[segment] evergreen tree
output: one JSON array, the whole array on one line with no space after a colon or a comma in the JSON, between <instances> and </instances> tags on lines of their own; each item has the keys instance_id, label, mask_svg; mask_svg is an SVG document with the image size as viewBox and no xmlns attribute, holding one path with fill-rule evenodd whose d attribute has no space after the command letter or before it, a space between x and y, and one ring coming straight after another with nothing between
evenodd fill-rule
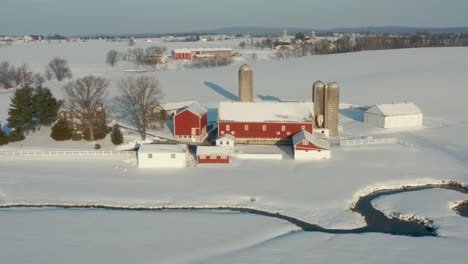
<instances>
[{"instance_id":1,"label":"evergreen tree","mask_svg":"<svg viewBox=\"0 0 468 264\"><path fill-rule=\"evenodd\" d=\"M55 140L57 141L61 141L70 140L72 137L73 130L70 128L65 120L58 120L56 124L52 127L51 137Z\"/></svg>"},{"instance_id":2,"label":"evergreen tree","mask_svg":"<svg viewBox=\"0 0 468 264\"><path fill-rule=\"evenodd\" d=\"M117 124L113 126L111 136L111 140L114 145L119 145L123 143L123 135L119 126Z\"/></svg>"},{"instance_id":3,"label":"evergreen tree","mask_svg":"<svg viewBox=\"0 0 468 264\"><path fill-rule=\"evenodd\" d=\"M20 134L23 132L29 133L27 132L34 127L35 123L34 119L33 98L33 89L28 86L24 87L24 88L16 90L11 100L10 108L8 112L9 116L7 120L9 123L9 127L16 128Z\"/></svg>"},{"instance_id":4,"label":"evergreen tree","mask_svg":"<svg viewBox=\"0 0 468 264\"><path fill-rule=\"evenodd\" d=\"M2 128L0 123L0 146L8 144L8 138L6 134L2 129Z\"/></svg>"},{"instance_id":5,"label":"evergreen tree","mask_svg":"<svg viewBox=\"0 0 468 264\"><path fill-rule=\"evenodd\" d=\"M18 142L23 140L26 138L19 132L21 131L15 130L11 132L9 137L8 138L8 142L12 143L13 142Z\"/></svg>"},{"instance_id":6,"label":"evergreen tree","mask_svg":"<svg viewBox=\"0 0 468 264\"><path fill-rule=\"evenodd\" d=\"M33 100L33 104L34 114L35 120L38 125L49 125L55 121L58 109L57 100L53 96L51 92L47 87L38 86L34 89Z\"/></svg>"},{"instance_id":7,"label":"evergreen tree","mask_svg":"<svg viewBox=\"0 0 468 264\"><path fill-rule=\"evenodd\" d=\"M71 141L81 141L82 139L82 134L76 131L73 131L71 139L73 140Z\"/></svg>"}]
</instances>

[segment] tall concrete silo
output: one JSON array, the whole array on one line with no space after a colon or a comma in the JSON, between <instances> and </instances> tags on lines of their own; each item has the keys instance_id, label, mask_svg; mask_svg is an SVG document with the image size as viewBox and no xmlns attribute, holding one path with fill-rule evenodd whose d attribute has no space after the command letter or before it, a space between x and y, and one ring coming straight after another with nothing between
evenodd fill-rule
<instances>
[{"instance_id":1,"label":"tall concrete silo","mask_svg":"<svg viewBox=\"0 0 468 264\"><path fill-rule=\"evenodd\" d=\"M325 102L324 123L324 127L329 129L330 136L338 136L339 116L339 86L336 82L332 82L327 85L325 93Z\"/></svg>"},{"instance_id":2,"label":"tall concrete silo","mask_svg":"<svg viewBox=\"0 0 468 264\"><path fill-rule=\"evenodd\" d=\"M252 69L249 65L245 64L240 67L239 72L239 101L242 102L253 102L253 71Z\"/></svg>"},{"instance_id":3,"label":"tall concrete silo","mask_svg":"<svg viewBox=\"0 0 468 264\"><path fill-rule=\"evenodd\" d=\"M329 129L330 136L338 136L339 114L339 85L335 82L330 83L327 85L321 81L316 81L313 86L313 97L314 107L315 123L318 128L325 128Z\"/></svg>"},{"instance_id":4,"label":"tall concrete silo","mask_svg":"<svg viewBox=\"0 0 468 264\"><path fill-rule=\"evenodd\" d=\"M314 104L314 111L316 126L320 128L323 128L324 114L324 100L326 84L321 81L318 81L313 84L313 92L312 96Z\"/></svg>"}]
</instances>

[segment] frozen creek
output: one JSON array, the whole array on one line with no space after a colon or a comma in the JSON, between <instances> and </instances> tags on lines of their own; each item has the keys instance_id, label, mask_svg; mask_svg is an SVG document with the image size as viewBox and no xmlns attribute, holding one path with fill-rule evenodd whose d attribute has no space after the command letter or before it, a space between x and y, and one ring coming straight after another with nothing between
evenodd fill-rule
<instances>
[{"instance_id":1,"label":"frozen creek","mask_svg":"<svg viewBox=\"0 0 468 264\"><path fill-rule=\"evenodd\" d=\"M396 189L379 190L362 197L358 200L351 210L360 214L365 218L366 226L354 229L328 229L311 223L305 222L300 219L277 213L270 212L244 207L231 207L227 206L209 207L192 207L188 206L180 207L133 207L117 206L98 204L32 204L25 203L17 204L1 204L0 208L6 209L23 208L41 208L74 209L118 210L125 211L180 211L188 213L191 211L227 211L247 213L280 219L288 222L307 232L320 232L334 234L359 234L372 232L377 233L417 237L426 236L437 236L437 228L433 227L430 222L423 222L416 220L404 220L393 217L389 218L383 213L373 207L372 201L380 197L408 192L440 188L459 192L464 194L468 194L468 188L460 184L453 182L448 183L434 184L429 184L420 186L404 187ZM467 216L468 206L465 204L455 209L461 216ZM0 215L8 212L8 210L4 210Z\"/></svg>"}]
</instances>

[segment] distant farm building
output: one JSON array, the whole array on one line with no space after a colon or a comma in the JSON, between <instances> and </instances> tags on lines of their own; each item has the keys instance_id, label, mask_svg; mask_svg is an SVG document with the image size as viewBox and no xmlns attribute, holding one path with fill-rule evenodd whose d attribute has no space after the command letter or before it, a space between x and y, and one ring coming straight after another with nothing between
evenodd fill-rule
<instances>
[{"instance_id":1,"label":"distant farm building","mask_svg":"<svg viewBox=\"0 0 468 264\"><path fill-rule=\"evenodd\" d=\"M197 103L194 103L189 106L180 109L176 111L173 121L174 134L174 138L180 140L187 141L198 142L204 139L207 135L207 114L208 110L204 107Z\"/></svg>"},{"instance_id":2,"label":"distant farm building","mask_svg":"<svg viewBox=\"0 0 468 264\"><path fill-rule=\"evenodd\" d=\"M196 101L182 101L178 102L169 102L161 104L156 107L155 112L157 113L163 110L166 111L167 115L170 116L174 115L178 110L196 103Z\"/></svg>"},{"instance_id":3,"label":"distant farm building","mask_svg":"<svg viewBox=\"0 0 468 264\"><path fill-rule=\"evenodd\" d=\"M190 60L194 59L198 57L213 57L218 56L227 57L231 57L235 54L234 53L232 48L183 48L179 49L173 49L172 52L172 58L175 60Z\"/></svg>"},{"instance_id":4,"label":"distant farm building","mask_svg":"<svg viewBox=\"0 0 468 264\"><path fill-rule=\"evenodd\" d=\"M218 137L227 134L234 136L236 143L245 144L290 144L293 135L303 130L313 133L314 118L313 117L313 104L306 102L221 102L218 111Z\"/></svg>"},{"instance_id":5,"label":"distant farm building","mask_svg":"<svg viewBox=\"0 0 468 264\"><path fill-rule=\"evenodd\" d=\"M231 148L227 146L198 146L196 156L197 154L197 163L200 164L223 164L230 163L231 161Z\"/></svg>"},{"instance_id":6,"label":"distant farm building","mask_svg":"<svg viewBox=\"0 0 468 264\"><path fill-rule=\"evenodd\" d=\"M186 167L187 157L187 145L153 144L144 144L139 147L138 153L138 168L179 168Z\"/></svg>"},{"instance_id":7,"label":"distant farm building","mask_svg":"<svg viewBox=\"0 0 468 264\"><path fill-rule=\"evenodd\" d=\"M87 128L83 124L83 120L88 120L90 119L96 122L106 122L107 115L106 110L103 106L97 108L96 112L87 113L76 111L69 111L61 109L57 112L57 119L60 119L66 121L70 128L80 131Z\"/></svg>"},{"instance_id":8,"label":"distant farm building","mask_svg":"<svg viewBox=\"0 0 468 264\"><path fill-rule=\"evenodd\" d=\"M416 127L421 127L423 119L423 114L419 108L415 104L410 102L410 103L383 104L375 105L370 108L366 111L364 115L365 123L371 125L378 127L385 128L393 128Z\"/></svg>"},{"instance_id":9,"label":"distant farm building","mask_svg":"<svg viewBox=\"0 0 468 264\"><path fill-rule=\"evenodd\" d=\"M328 141L316 138L310 133L304 130L294 134L293 139L294 159L299 160L313 160L330 159L331 156L330 145Z\"/></svg>"}]
</instances>

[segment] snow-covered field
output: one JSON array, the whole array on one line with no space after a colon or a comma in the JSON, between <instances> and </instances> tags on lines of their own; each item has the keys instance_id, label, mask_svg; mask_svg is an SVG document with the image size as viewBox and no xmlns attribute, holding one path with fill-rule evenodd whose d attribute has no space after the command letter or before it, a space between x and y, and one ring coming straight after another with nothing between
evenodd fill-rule
<instances>
[{"instance_id":1,"label":"snow-covered field","mask_svg":"<svg viewBox=\"0 0 468 264\"><path fill-rule=\"evenodd\" d=\"M311 100L311 86L315 80L336 81L341 85L341 124L345 136L395 136L410 143L413 147L398 145L375 146L333 149L332 160L324 162L266 161L235 160L233 164L225 167L214 166L169 170L138 170L134 164L117 160L0 160L0 203L100 203L112 205L136 205L245 206L285 214L329 228L352 228L365 225L361 216L350 211L349 206L359 193L367 191L371 186L396 187L406 184L439 180L453 180L468 184L468 143L467 92L468 76L463 63L468 60L468 48L433 48L367 52L309 57L282 61L266 60L253 63L255 78L254 91L257 96L285 100ZM141 254L141 262L148 260L158 262L158 257L134 244L130 233L117 233L116 237L126 240L126 244L114 245L114 237L106 240L99 234L110 214L125 221L119 229L132 227L138 235L153 224L162 230L183 224L193 218L201 224L194 229L206 230L206 239L186 240L177 233L165 232L164 236L144 234L141 242L150 248L168 242L167 257L161 261L229 263L302 263L307 262L348 263L462 263L468 243L468 220L457 215L449 207L450 202L468 199L466 196L448 191L428 190L384 197L374 202L377 207L387 213L415 214L433 219L440 226L441 238L410 238L378 234L338 235L299 232L272 239L270 234L284 234L292 227L277 220L252 218L253 229L245 229L243 225L236 226L240 218L253 216L234 214L219 220L211 213L184 213L165 216L166 212L154 212L155 217L174 217L173 221L152 219L133 212L111 212L92 228L100 242L128 249L129 254ZM40 71L51 57L60 56L68 59L76 77L88 74L98 74L112 80L111 95L116 91L115 81L133 74L122 71L132 66L123 64L114 69L104 64L104 54L110 48L127 49L126 43L92 42L26 45L0 48L0 59L17 64L24 61ZM166 101L196 100L210 108L227 99L224 93L215 92L207 83L211 83L237 95L237 71L240 61L233 66L212 69L195 70L187 68L165 70L147 74L157 76L162 82ZM417 130L387 130L366 127L361 121L362 112L349 108L349 104L361 106L393 101L414 101L425 114L424 128ZM67 148L48 141L45 133L33 135L22 143L9 145L2 149L29 148ZM19 248L22 243L39 243L13 230L0 238L2 244L14 241ZM198 252L210 252L213 241L218 241L223 250L205 254L208 258L171 246L179 243L184 246L195 243ZM53 218L57 214L64 219L56 225L67 225L70 212L47 210L50 214L25 210L36 220L35 213ZM16 218L40 229L41 223L26 220L6 209L0 212L14 223ZM5 121L10 94L0 94L0 120ZM218 240L218 224L236 227L236 231L227 231L225 240ZM95 211L73 211L72 216L93 218ZM60 97L62 83L49 83L52 90ZM10 263L24 263L15 259L13 249ZM235 46L237 44L216 43L216 46ZM181 250L187 253L183 258L177 258ZM46 238L52 232L39 233ZM73 143L69 148L81 148ZM139 227L139 221L148 222Z\"/></svg>"}]
</instances>

